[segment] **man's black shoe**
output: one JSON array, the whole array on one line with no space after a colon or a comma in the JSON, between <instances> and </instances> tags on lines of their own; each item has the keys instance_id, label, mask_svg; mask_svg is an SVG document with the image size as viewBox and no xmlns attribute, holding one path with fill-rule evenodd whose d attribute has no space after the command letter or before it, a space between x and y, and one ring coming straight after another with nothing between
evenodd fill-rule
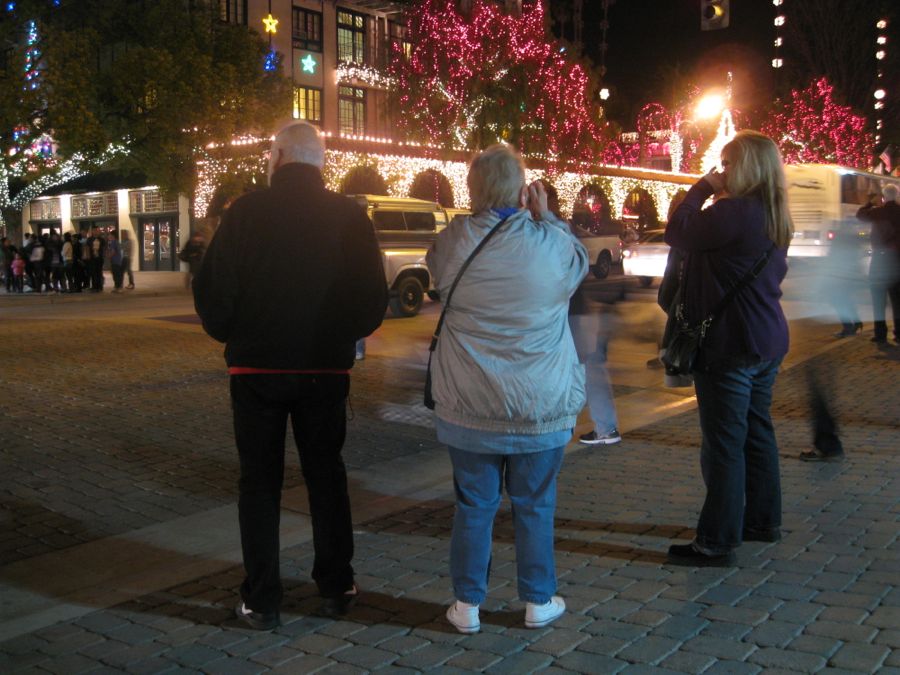
<instances>
[{"instance_id":1,"label":"man's black shoe","mask_svg":"<svg viewBox=\"0 0 900 675\"><path fill-rule=\"evenodd\" d=\"M359 588L354 584L351 588L340 596L323 598L323 601L319 611L319 615L330 618L336 618L344 616L355 603L359 595Z\"/></svg>"},{"instance_id":2,"label":"man's black shoe","mask_svg":"<svg viewBox=\"0 0 900 675\"><path fill-rule=\"evenodd\" d=\"M736 565L736 557L733 551L724 554L711 556L704 554L696 550L691 543L684 545L673 545L669 547L667 558L667 563L676 565L700 567L730 567Z\"/></svg>"},{"instance_id":3,"label":"man's black shoe","mask_svg":"<svg viewBox=\"0 0 900 675\"><path fill-rule=\"evenodd\" d=\"M269 631L277 627L280 623L280 618L278 612L266 613L256 612L247 608L243 602L239 602L235 610L235 614L238 619L249 627L255 630L265 631Z\"/></svg>"},{"instance_id":4,"label":"man's black shoe","mask_svg":"<svg viewBox=\"0 0 900 675\"><path fill-rule=\"evenodd\" d=\"M774 543L781 540L781 532L779 528L774 528L769 530L743 530L742 539L746 542L761 542Z\"/></svg>"},{"instance_id":5,"label":"man's black shoe","mask_svg":"<svg viewBox=\"0 0 900 675\"><path fill-rule=\"evenodd\" d=\"M813 451L803 452L799 455L799 460L807 462L842 462L844 459L844 455L842 452L838 453L825 453L815 448Z\"/></svg>"},{"instance_id":6,"label":"man's black shoe","mask_svg":"<svg viewBox=\"0 0 900 675\"><path fill-rule=\"evenodd\" d=\"M875 336L870 339L871 342L878 344L886 344L887 340L886 336Z\"/></svg>"}]
</instances>

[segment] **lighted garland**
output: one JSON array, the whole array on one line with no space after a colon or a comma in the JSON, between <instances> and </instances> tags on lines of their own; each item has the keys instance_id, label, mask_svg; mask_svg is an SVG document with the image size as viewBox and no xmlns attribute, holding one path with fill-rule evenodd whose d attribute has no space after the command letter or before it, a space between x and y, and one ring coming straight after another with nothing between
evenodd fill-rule
<instances>
[{"instance_id":1,"label":"lighted garland","mask_svg":"<svg viewBox=\"0 0 900 675\"><path fill-rule=\"evenodd\" d=\"M374 67L353 63L339 63L335 72L337 83L347 82L355 80L370 86L386 89L391 87L393 83L392 79Z\"/></svg>"},{"instance_id":2,"label":"lighted garland","mask_svg":"<svg viewBox=\"0 0 900 675\"><path fill-rule=\"evenodd\" d=\"M438 172L447 178L453 192L454 203L463 209L470 203L466 180L469 168L466 162L411 157L403 155L327 150L323 175L327 188L337 191L347 173L357 166L370 166L384 178L391 196L406 197L415 176L430 169ZM660 214L666 213L671 200L679 190L684 189L696 176L634 169L635 173L659 173L659 179L602 175L603 168L629 171L620 167L595 166L593 172L565 172L553 173L532 169L526 170L526 180L546 180L556 188L564 216L569 216L581 190L591 184L598 185L606 194L610 202L613 217L622 218L622 209L629 194L636 190L646 191L653 200ZM223 175L238 173L265 173L267 166L267 149L260 149L255 152L233 157L214 157L209 150L202 150L198 162L198 184L194 196L194 216L205 216L210 202Z\"/></svg>"}]
</instances>

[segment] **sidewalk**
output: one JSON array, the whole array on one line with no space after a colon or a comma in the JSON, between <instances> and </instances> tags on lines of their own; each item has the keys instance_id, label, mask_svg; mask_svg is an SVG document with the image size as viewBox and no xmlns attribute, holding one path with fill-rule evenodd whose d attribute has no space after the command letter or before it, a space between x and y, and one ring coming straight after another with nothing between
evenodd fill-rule
<instances>
[{"instance_id":1,"label":"sidewalk","mask_svg":"<svg viewBox=\"0 0 900 675\"><path fill-rule=\"evenodd\" d=\"M188 293L185 280L187 272L150 272L134 271L135 289L123 291L123 295L170 295ZM22 293L7 293L5 288L0 289L0 302L44 302L51 303L80 301L90 296L95 299L99 297L106 298L116 297L112 292L114 286L111 275L107 270L104 274L103 295L86 292L70 294L49 292L41 293L26 292ZM129 280L125 277L125 284Z\"/></svg>"},{"instance_id":2,"label":"sidewalk","mask_svg":"<svg viewBox=\"0 0 900 675\"><path fill-rule=\"evenodd\" d=\"M355 565L364 596L344 622L317 618L306 499L293 454L289 453L283 521L284 625L272 634L257 634L228 624L241 574L233 492L237 474L221 349L192 326L145 320L80 323L0 322L0 344L16 345L15 359L6 348L0 386L16 393L1 410L0 537L0 672L25 672L396 673L425 671L513 673L776 672L900 672L900 428L900 348L877 349L862 337L835 344L814 359L838 371L838 397L848 460L842 464L804 464L795 458L810 442L804 363L779 377L773 409L781 448L786 538L779 544L744 544L734 569L676 568L662 564L669 543L690 539L702 498L696 412L692 409L646 425L634 411L621 444L602 449L570 445L560 480L556 547L560 589L570 611L546 630L525 630L516 593L511 521L505 509L496 524L492 581L479 635L461 636L442 617L451 596L447 562L453 500L447 452L435 442L429 415L420 405L422 372L372 352L354 371L353 412L346 451L357 528ZM41 355L42 379L34 381L35 358L20 358L25 331L29 355ZM92 347L75 359L65 358L88 334ZM50 405L58 414L40 415Z\"/></svg>"}]
</instances>

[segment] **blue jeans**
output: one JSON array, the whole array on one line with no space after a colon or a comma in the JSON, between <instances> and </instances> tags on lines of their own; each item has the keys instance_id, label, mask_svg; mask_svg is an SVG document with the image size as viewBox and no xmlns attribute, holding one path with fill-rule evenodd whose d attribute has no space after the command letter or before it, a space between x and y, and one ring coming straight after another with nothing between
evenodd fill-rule
<instances>
[{"instance_id":1,"label":"blue jeans","mask_svg":"<svg viewBox=\"0 0 900 675\"><path fill-rule=\"evenodd\" d=\"M610 336L611 317L605 314L592 313L583 315L570 315L568 319L579 360L585 367L586 379L585 384L587 400L595 430L601 436L609 433L617 429L617 419L612 387L606 365L607 359L607 348Z\"/></svg>"},{"instance_id":2,"label":"blue jeans","mask_svg":"<svg viewBox=\"0 0 900 675\"><path fill-rule=\"evenodd\" d=\"M766 532L781 526L781 493L777 443L770 415L773 385L781 362L780 358L752 366L733 369L722 372L693 372L703 438L701 452L701 469L707 492L698 523L695 543L702 552L712 555L725 553L743 543L743 531Z\"/></svg>"},{"instance_id":3,"label":"blue jeans","mask_svg":"<svg viewBox=\"0 0 900 675\"><path fill-rule=\"evenodd\" d=\"M556 479L563 460L563 447L535 453L506 455L476 453L450 447L449 451L453 466L456 503L450 550L450 568L455 597L462 602L479 605L485 600L490 570L493 520L499 506L504 483L511 502L515 533L518 592L521 600L541 604L548 603L556 589L554 554L554 518L556 502Z\"/></svg>"}]
</instances>

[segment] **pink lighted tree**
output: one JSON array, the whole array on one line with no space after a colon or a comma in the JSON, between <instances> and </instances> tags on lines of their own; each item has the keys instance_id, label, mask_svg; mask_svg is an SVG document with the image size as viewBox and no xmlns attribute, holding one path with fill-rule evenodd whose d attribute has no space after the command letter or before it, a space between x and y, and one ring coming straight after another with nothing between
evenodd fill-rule
<instances>
[{"instance_id":1,"label":"pink lighted tree","mask_svg":"<svg viewBox=\"0 0 900 675\"><path fill-rule=\"evenodd\" d=\"M408 36L413 46L409 57L396 50L390 70L396 84L396 101L400 127L412 138L450 148L478 149L501 140L512 142L525 154L562 162L595 160L605 141L601 123L601 110L594 101L591 81L585 68L567 56L564 46L547 36L543 3L537 0L525 1L520 16L504 13L499 3L473 0L470 13L463 15L452 0L416 0L408 12Z\"/></svg>"},{"instance_id":2,"label":"pink lighted tree","mask_svg":"<svg viewBox=\"0 0 900 675\"><path fill-rule=\"evenodd\" d=\"M864 116L854 113L852 109L835 101L833 87L824 77L813 82L805 89L791 91L791 101L777 102L761 130L776 141L787 163L833 163L856 168L867 168L874 145L874 137L868 129L869 125Z\"/></svg>"}]
</instances>

